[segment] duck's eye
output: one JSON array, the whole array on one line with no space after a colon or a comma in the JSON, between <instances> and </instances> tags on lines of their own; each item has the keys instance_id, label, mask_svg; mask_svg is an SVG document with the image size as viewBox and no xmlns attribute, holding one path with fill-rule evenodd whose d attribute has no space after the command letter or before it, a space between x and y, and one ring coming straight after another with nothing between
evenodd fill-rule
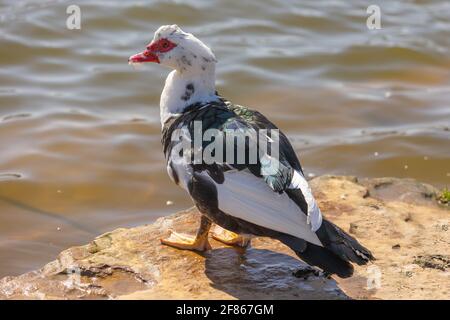
<instances>
[{"instance_id":1,"label":"duck's eye","mask_svg":"<svg viewBox=\"0 0 450 320\"><path fill-rule=\"evenodd\" d=\"M171 50L175 47L176 47L176 44L167 39L160 39L155 46L156 46L157 51L162 52L167 52Z\"/></svg>"}]
</instances>

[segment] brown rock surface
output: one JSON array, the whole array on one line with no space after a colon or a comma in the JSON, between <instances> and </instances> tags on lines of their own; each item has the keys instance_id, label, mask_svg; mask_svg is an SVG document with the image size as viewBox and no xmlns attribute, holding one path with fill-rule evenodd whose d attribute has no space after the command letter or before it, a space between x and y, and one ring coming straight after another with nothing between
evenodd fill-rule
<instances>
[{"instance_id":1,"label":"brown rock surface","mask_svg":"<svg viewBox=\"0 0 450 320\"><path fill-rule=\"evenodd\" d=\"M128 229L118 229L100 236L87 245L68 249L62 252L55 261L50 262L41 269L15 277L6 277L0 280L0 299L183 299L346 299L350 298L363 299L448 299L450 286L449 265L449 208L435 204L435 188L410 179L383 178L358 180L353 177L322 176L311 181L312 188L325 216L356 237L373 252L377 260L369 266L356 267L355 275L348 279L313 277L306 280L295 278L291 272L304 265L289 249L274 240L262 238L253 239L251 248L245 250L228 247L211 239L213 249L203 254L180 250L160 245L159 240L171 228L185 233L194 232L198 223L199 212L192 209L159 219L154 224Z\"/></svg>"}]
</instances>

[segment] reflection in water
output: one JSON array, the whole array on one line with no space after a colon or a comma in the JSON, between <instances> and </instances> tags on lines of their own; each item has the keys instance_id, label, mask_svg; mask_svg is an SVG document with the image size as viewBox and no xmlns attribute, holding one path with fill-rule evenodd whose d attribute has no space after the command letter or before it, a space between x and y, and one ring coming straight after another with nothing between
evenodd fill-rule
<instances>
[{"instance_id":1,"label":"reflection in water","mask_svg":"<svg viewBox=\"0 0 450 320\"><path fill-rule=\"evenodd\" d=\"M450 63L449 56L450 26L448 1L418 2L381 2L382 30L366 29L366 7L359 1L290 1L272 0L253 2L189 1L183 2L155 1L145 4L139 1L78 1L82 11L82 30L65 29L67 1L7 0L0 4L0 230L0 276L20 273L40 266L66 247L86 242L96 234L118 227L149 223L157 217L191 205L191 201L167 178L160 144L159 97L168 70L156 65L148 65L137 71L127 65L127 58L144 47L160 24L176 23L199 37L212 47L218 59L217 78L219 92L232 101L258 109L268 116L287 133L299 153L307 173L412 177L440 186L449 184Z\"/></svg>"}]
</instances>

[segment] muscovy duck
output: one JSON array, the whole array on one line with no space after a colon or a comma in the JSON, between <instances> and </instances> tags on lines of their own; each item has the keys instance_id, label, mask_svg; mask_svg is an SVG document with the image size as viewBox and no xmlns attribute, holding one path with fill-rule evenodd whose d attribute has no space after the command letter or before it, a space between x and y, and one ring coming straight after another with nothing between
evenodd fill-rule
<instances>
[{"instance_id":1,"label":"muscovy duck","mask_svg":"<svg viewBox=\"0 0 450 320\"><path fill-rule=\"evenodd\" d=\"M326 273L348 278L354 273L351 262L363 265L374 259L373 255L355 239L331 222L324 219L305 178L299 161L289 140L275 125L259 112L230 102L217 93L215 85L215 70L216 58L210 48L192 34L184 32L176 25L166 25L159 28L145 51L129 57L129 63L155 62L173 69L167 77L160 101L160 113L162 128L162 141L169 175L173 181L187 191L202 215L199 229L195 237L174 232L166 239L161 239L162 244L182 249L202 251L209 249L208 235L212 225L216 224L212 237L229 245L247 247L252 236L261 236L274 238L289 246L304 262L322 269ZM210 154L215 161L197 160L196 155L203 155L212 139L210 134L205 142L205 137L210 131L220 134L214 137L214 142L224 142L224 137L231 133L244 136L244 144L235 144L231 149L221 146L215 148ZM276 137L278 143L277 147L262 149L260 140L255 138L254 132L260 133L272 143ZM256 146L256 160L251 161L250 148ZM244 152L243 161L237 161L239 151ZM196 129L200 134L200 143L195 141ZM270 151L278 151L275 158ZM181 141L185 142L180 152Z\"/></svg>"}]
</instances>

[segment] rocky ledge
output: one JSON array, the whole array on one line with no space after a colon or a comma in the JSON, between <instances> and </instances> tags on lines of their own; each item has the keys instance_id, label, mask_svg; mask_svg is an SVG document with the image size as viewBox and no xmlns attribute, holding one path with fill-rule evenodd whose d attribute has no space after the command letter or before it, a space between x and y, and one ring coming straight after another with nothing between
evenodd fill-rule
<instances>
[{"instance_id":1,"label":"rocky ledge","mask_svg":"<svg viewBox=\"0 0 450 320\"><path fill-rule=\"evenodd\" d=\"M354 177L323 176L311 180L311 186L325 216L353 235L373 252L377 260L369 266L356 267L355 275L348 279L311 277L306 280L292 276L293 271L305 265L286 247L274 240L263 238L254 239L250 248L246 250L228 247L211 239L213 249L203 254L180 250L160 245L159 240L171 229L187 233L194 232L198 223L199 212L192 209L159 219L153 224L127 229L118 229L100 236L87 245L70 248L62 252L55 261L50 262L41 269L15 277L6 277L0 280L0 299L224 299L448 299L450 286L449 267L449 209L436 201L437 190L431 186L408 179L383 178L358 180Z\"/></svg>"}]
</instances>

